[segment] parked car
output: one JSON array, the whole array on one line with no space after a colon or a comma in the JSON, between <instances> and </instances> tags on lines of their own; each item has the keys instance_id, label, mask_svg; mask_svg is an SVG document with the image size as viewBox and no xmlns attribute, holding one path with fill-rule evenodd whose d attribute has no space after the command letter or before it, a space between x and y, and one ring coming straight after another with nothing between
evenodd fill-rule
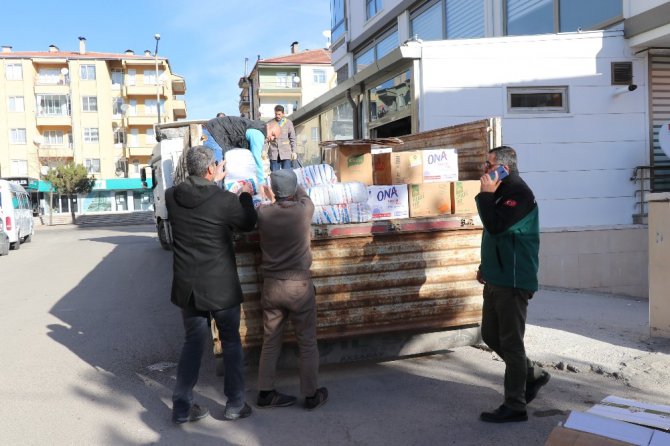
<instances>
[{"instance_id":1,"label":"parked car","mask_svg":"<svg viewBox=\"0 0 670 446\"><path fill-rule=\"evenodd\" d=\"M0 256L8 255L10 248L10 242L9 237L4 230L4 216L0 208Z\"/></svg>"}]
</instances>

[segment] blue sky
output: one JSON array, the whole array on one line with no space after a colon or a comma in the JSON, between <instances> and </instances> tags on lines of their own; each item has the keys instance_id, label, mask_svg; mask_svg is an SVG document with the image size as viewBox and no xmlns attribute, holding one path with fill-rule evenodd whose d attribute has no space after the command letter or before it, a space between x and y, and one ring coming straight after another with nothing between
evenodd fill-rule
<instances>
[{"instance_id":1,"label":"blue sky","mask_svg":"<svg viewBox=\"0 0 670 446\"><path fill-rule=\"evenodd\" d=\"M187 88L186 98L188 119L208 119L221 111L237 116L239 95L238 80L244 73L244 58L249 58L248 71L259 56L266 58L289 54L291 42L299 41L300 50L326 47L326 39L322 33L330 27L329 0L293 0L285 2L261 0L115 0L108 2L69 0L57 1L35 0L5 0L0 15L0 45L11 45L14 51L46 51L51 43L66 51L79 51L79 36L87 37L87 51L120 53L132 48L137 55L148 49L153 53L155 46L154 33L161 34L158 55L168 57L172 71L185 77Z\"/></svg>"}]
</instances>

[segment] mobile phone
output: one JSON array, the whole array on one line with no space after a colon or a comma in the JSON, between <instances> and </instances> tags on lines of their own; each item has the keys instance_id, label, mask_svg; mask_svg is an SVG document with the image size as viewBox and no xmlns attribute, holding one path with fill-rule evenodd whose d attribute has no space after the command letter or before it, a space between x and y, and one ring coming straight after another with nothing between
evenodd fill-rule
<instances>
[{"instance_id":1,"label":"mobile phone","mask_svg":"<svg viewBox=\"0 0 670 446\"><path fill-rule=\"evenodd\" d=\"M506 171L503 165L499 165L495 170L489 173L490 178L495 181L495 175L494 171L498 173L498 179L501 180L510 174Z\"/></svg>"}]
</instances>

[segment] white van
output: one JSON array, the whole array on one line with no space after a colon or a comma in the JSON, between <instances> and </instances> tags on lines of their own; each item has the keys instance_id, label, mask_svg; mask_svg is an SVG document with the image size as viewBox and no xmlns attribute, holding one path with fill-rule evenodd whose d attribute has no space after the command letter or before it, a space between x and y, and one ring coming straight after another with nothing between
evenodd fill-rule
<instances>
[{"instance_id":1,"label":"white van","mask_svg":"<svg viewBox=\"0 0 670 446\"><path fill-rule=\"evenodd\" d=\"M4 216L4 229L9 237L11 249L18 250L22 242L30 242L34 233L32 210L29 196L23 187L16 183L5 180L0 180L0 207Z\"/></svg>"}]
</instances>

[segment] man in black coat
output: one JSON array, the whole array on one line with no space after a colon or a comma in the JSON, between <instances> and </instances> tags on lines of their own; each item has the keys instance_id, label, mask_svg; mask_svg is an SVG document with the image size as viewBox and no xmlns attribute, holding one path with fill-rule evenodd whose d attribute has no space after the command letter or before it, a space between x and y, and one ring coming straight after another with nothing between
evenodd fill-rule
<instances>
[{"instance_id":1,"label":"man in black coat","mask_svg":"<svg viewBox=\"0 0 670 446\"><path fill-rule=\"evenodd\" d=\"M165 199L173 234L173 276L171 301L181 309L185 332L185 338L177 370L177 380L173 395L173 422L179 424L204 418L210 413L207 409L193 403L193 389L198 380L200 365L205 346L211 343L208 319L210 315L216 322L223 345L225 370L224 391L227 401L224 418L231 421L251 415L251 408L246 404L242 347L239 333L240 307L243 297L241 286L237 272L233 241L233 230L249 231L255 227L257 217L253 205L250 185L243 187L239 197L218 187L214 182L224 179L223 164L215 161L213 150L203 146L189 148L186 158L188 176L184 182L167 190Z\"/></svg>"}]
</instances>

